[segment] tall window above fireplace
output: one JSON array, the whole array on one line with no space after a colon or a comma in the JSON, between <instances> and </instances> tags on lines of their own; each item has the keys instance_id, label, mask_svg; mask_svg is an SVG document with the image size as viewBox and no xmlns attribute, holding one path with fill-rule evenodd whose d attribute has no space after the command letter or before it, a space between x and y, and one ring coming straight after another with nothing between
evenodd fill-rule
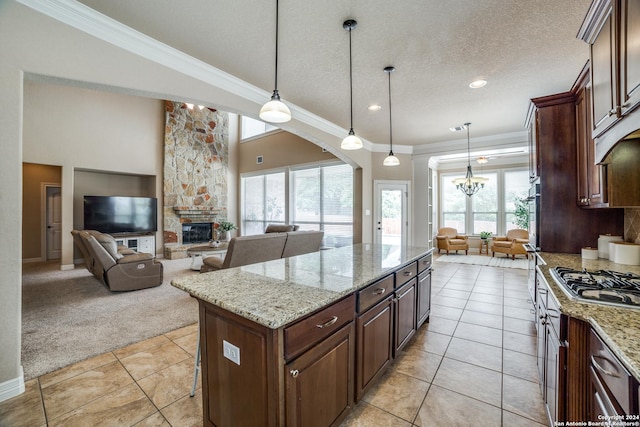
<instances>
[{"instance_id":1,"label":"tall window above fireplace","mask_svg":"<svg viewBox=\"0 0 640 427\"><path fill-rule=\"evenodd\" d=\"M207 242L212 240L212 223L183 223L182 228L183 244L200 243Z\"/></svg>"}]
</instances>

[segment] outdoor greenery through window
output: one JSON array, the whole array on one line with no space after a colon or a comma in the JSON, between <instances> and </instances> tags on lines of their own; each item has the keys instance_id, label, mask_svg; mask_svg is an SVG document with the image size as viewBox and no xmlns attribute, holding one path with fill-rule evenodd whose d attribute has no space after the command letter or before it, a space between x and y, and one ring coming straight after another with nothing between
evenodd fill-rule
<instances>
[{"instance_id":1,"label":"outdoor greenery through window","mask_svg":"<svg viewBox=\"0 0 640 427\"><path fill-rule=\"evenodd\" d=\"M242 177L242 211L243 235L262 234L268 224L296 224L303 230L321 230L325 232L323 245L329 247L338 247L351 244L353 237L353 168L346 164L330 164L288 169L265 174Z\"/></svg>"},{"instance_id":2,"label":"outdoor greenery through window","mask_svg":"<svg viewBox=\"0 0 640 427\"><path fill-rule=\"evenodd\" d=\"M523 200L527 197L529 188L528 171L524 169L506 169L492 172L483 172L481 176L489 178L489 182L472 197L468 197L453 185L452 180L460 175L460 173L442 173L440 179L442 215L440 227L452 227L457 229L459 233L465 233L469 235L478 235L483 231L490 232L494 235L504 235L508 230L516 228L528 228L522 225L528 223L528 220L517 223L518 213L522 213L522 208L518 211L517 207L526 208L526 204Z\"/></svg>"}]
</instances>

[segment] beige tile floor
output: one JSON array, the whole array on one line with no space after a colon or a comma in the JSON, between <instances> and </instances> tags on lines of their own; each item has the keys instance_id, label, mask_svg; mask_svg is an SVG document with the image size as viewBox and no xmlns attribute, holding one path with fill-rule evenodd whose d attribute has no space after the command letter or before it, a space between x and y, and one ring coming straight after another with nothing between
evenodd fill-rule
<instances>
[{"instance_id":1,"label":"beige tile floor","mask_svg":"<svg viewBox=\"0 0 640 427\"><path fill-rule=\"evenodd\" d=\"M343 426L538 426L547 424L537 379L535 352L535 331L527 300L526 271L467 265L436 263L433 275L433 301L430 321L419 330L411 343L395 362L376 387L369 392L344 422ZM26 393L0 404L0 426L192 426L202 426L202 406L200 389L192 399L189 394L192 381L197 325L192 325L67 367L26 382Z\"/></svg>"}]
</instances>

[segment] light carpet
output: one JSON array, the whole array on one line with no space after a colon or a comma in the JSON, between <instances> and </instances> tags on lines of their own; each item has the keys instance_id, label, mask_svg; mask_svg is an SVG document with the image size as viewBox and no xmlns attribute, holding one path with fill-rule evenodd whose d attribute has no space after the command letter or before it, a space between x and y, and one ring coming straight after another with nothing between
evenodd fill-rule
<instances>
[{"instance_id":1,"label":"light carpet","mask_svg":"<svg viewBox=\"0 0 640 427\"><path fill-rule=\"evenodd\" d=\"M70 271L60 271L58 263L25 264L23 268L22 343L22 361L25 379L30 379L91 357L195 323L198 319L198 303L187 293L170 285L170 281L177 277L199 273L189 269L191 258L176 260L161 260L164 266L163 284L157 287L129 292L111 292L81 265Z\"/></svg>"},{"instance_id":2,"label":"light carpet","mask_svg":"<svg viewBox=\"0 0 640 427\"><path fill-rule=\"evenodd\" d=\"M528 260L523 258L517 258L513 260L509 257L502 256L498 257L485 256L481 255L469 255L455 254L448 255L444 254L434 259L437 262L456 263L489 266L507 268L528 269Z\"/></svg>"}]
</instances>

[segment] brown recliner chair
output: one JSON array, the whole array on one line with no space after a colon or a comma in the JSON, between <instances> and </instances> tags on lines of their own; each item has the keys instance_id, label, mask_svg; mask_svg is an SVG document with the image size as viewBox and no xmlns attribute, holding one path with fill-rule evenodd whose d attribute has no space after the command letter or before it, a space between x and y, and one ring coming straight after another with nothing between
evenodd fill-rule
<instances>
[{"instance_id":1,"label":"brown recliner chair","mask_svg":"<svg viewBox=\"0 0 640 427\"><path fill-rule=\"evenodd\" d=\"M465 235L460 235L455 228L447 227L443 227L438 230L438 234L436 236L438 252L439 254L441 249L446 250L447 256L450 250L456 251L460 250L464 250L466 255L468 254L469 246L468 241L468 237Z\"/></svg>"},{"instance_id":2,"label":"brown recliner chair","mask_svg":"<svg viewBox=\"0 0 640 427\"><path fill-rule=\"evenodd\" d=\"M493 238L493 243L491 248L492 256L495 256L495 252L505 253L508 257L510 254L512 259L515 259L515 255L521 254L526 255L526 251L523 245L529 242L529 234L527 230L521 229L513 229L508 232L506 236L497 236Z\"/></svg>"}]
</instances>

